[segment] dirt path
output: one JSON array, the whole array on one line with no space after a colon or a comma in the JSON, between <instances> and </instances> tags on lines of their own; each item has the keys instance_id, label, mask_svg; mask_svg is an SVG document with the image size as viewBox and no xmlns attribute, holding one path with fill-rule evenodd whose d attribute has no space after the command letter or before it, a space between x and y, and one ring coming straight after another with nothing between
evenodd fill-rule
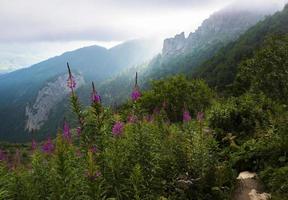
<instances>
[{"instance_id":1,"label":"dirt path","mask_svg":"<svg viewBox=\"0 0 288 200\"><path fill-rule=\"evenodd\" d=\"M233 196L233 200L266 200L270 199L268 194L264 193L263 192L263 188L260 183L255 173L247 172L241 172L238 177L237 180L238 181L236 189Z\"/></svg>"}]
</instances>

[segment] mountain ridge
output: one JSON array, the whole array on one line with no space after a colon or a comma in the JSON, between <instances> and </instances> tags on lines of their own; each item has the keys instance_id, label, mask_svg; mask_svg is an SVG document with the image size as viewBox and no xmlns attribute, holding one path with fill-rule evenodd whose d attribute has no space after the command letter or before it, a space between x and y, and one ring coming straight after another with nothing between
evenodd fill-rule
<instances>
[{"instance_id":1,"label":"mountain ridge","mask_svg":"<svg viewBox=\"0 0 288 200\"><path fill-rule=\"evenodd\" d=\"M111 101L111 97L117 98L117 102L124 102L129 94L130 89L133 85L133 78L134 74L137 70L140 71L139 76L139 82L142 88L149 88L149 81L161 78L171 75L181 73L188 75L188 71L190 73L191 69L195 68L211 58L222 48L227 45L232 41L235 40L242 34L258 22L265 19L265 17L273 11L270 10L264 13L261 11L254 13L255 9L249 11L241 10L233 14L230 7L222 9L213 14L202 23L203 27L201 26L194 32L190 33L186 38L184 32L178 34L174 37L165 39L163 45L162 52L163 53L156 57L149 63L147 65L145 69L133 69L119 76L115 77L115 79L102 84L100 88L104 101L108 104L115 104ZM241 30L239 28L239 23L243 25ZM122 83L119 87L119 82ZM224 32L225 37L222 36ZM247 12L250 13L248 16ZM212 30L218 30L216 31L211 31ZM120 95L116 93L117 91Z\"/></svg>"},{"instance_id":2,"label":"mountain ridge","mask_svg":"<svg viewBox=\"0 0 288 200\"><path fill-rule=\"evenodd\" d=\"M61 109L55 110L59 103L65 108L63 101L68 95L65 88L66 84L65 76L67 76L66 62L70 63L73 73L83 81L77 83L81 86L77 90L83 90L88 89L85 85L90 86L92 79L97 85L101 82L117 73L123 69L128 68L148 60L160 51L160 46L153 40L134 40L116 46L116 47L108 49L95 45L78 49L70 52L66 52L62 54L38 63L28 68L21 69L4 75L0 77L0 91L4 96L0 98L0 118L1 122L0 129L0 139L6 139L12 141L30 138L29 131L39 129L43 126L47 127L46 134L57 126L57 121L61 121L60 111L64 113L65 111ZM64 94L54 91L48 92L56 83L60 84ZM44 130L38 137L45 135ZM49 129L48 124L50 124L52 128ZM50 118L53 114L54 118ZM52 107L51 102L54 102ZM15 115L16 111L19 114Z\"/></svg>"}]
</instances>

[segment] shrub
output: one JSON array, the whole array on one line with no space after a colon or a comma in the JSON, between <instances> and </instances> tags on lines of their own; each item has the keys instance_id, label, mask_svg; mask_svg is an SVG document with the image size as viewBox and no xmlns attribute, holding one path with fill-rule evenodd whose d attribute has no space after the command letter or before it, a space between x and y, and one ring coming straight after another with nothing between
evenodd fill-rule
<instances>
[{"instance_id":1,"label":"shrub","mask_svg":"<svg viewBox=\"0 0 288 200\"><path fill-rule=\"evenodd\" d=\"M287 197L288 193L288 165L283 167L277 168L272 168L270 167L261 172L260 175L261 180L263 181L265 185L271 192L282 195Z\"/></svg>"},{"instance_id":2,"label":"shrub","mask_svg":"<svg viewBox=\"0 0 288 200\"><path fill-rule=\"evenodd\" d=\"M267 39L265 43L264 47L259 50L252 59L247 60L240 65L236 79L234 84L236 93L248 91L250 90L256 93L262 92L271 99L276 100L285 104L287 103L288 93L288 74L287 70L288 58L288 34L283 36L274 36Z\"/></svg>"},{"instance_id":3,"label":"shrub","mask_svg":"<svg viewBox=\"0 0 288 200\"><path fill-rule=\"evenodd\" d=\"M233 97L229 98L227 101L215 103L210 110L208 115L208 119L210 127L216 130L218 134L218 138L221 139L228 133L236 134L236 136L244 137L253 134L258 127L267 127L270 123L273 110L272 102L263 95L256 95L247 93L237 98Z\"/></svg>"},{"instance_id":4,"label":"shrub","mask_svg":"<svg viewBox=\"0 0 288 200\"><path fill-rule=\"evenodd\" d=\"M164 108L166 112L169 119L173 122L182 120L183 107L185 107L189 110L191 114L195 116L198 111L204 111L208 107L209 107L212 101L213 93L212 91L204 81L200 80L188 80L183 76L174 76L166 79L155 81L153 82L150 90L144 93L144 94L140 101L141 108L146 110L152 113L155 108L159 109Z\"/></svg>"}]
</instances>

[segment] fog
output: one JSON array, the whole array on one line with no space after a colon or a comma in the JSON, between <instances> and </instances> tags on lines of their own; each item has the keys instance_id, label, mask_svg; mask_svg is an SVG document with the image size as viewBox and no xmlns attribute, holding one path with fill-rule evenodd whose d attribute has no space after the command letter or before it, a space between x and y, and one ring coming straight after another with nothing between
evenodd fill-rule
<instances>
[{"instance_id":1,"label":"fog","mask_svg":"<svg viewBox=\"0 0 288 200\"><path fill-rule=\"evenodd\" d=\"M147 37L157 37L163 39L184 31L187 34L195 30L201 23L205 19L214 12L230 4L232 0L148 0L144 1L126 0L48 0L44 1L34 0L0 0L0 25L1 29L0 36L0 70L14 69L27 66L53 56L58 55L66 51L93 44L97 44L108 48L121 42L132 39ZM280 9L284 4L284 0L242 0L237 2L237 7L245 9Z\"/></svg>"}]
</instances>

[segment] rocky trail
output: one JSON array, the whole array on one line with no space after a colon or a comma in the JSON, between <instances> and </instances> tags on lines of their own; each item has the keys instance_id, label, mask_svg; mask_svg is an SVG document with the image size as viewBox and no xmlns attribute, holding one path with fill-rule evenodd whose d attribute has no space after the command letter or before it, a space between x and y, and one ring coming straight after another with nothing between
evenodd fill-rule
<instances>
[{"instance_id":1,"label":"rocky trail","mask_svg":"<svg viewBox=\"0 0 288 200\"><path fill-rule=\"evenodd\" d=\"M271 199L271 195L263 191L263 188L258 178L256 173L245 171L246 172L241 172L237 178L238 183L234 194L233 196L233 200L266 200Z\"/></svg>"}]
</instances>

